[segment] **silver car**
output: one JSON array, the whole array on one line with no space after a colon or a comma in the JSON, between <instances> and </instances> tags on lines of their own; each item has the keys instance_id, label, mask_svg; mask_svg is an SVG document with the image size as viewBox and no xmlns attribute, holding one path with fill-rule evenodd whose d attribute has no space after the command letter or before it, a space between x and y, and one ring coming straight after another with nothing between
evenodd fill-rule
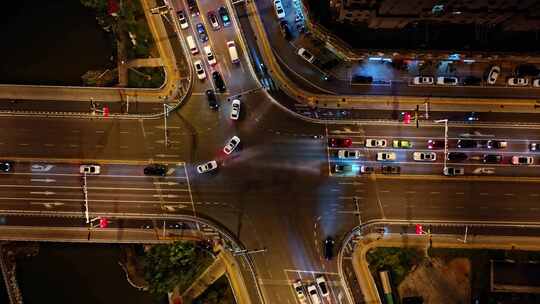
<instances>
[{"instance_id":1,"label":"silver car","mask_svg":"<svg viewBox=\"0 0 540 304\"><path fill-rule=\"evenodd\" d=\"M240 138L236 136L233 136L227 143L223 149L223 152L228 155L232 153L240 143Z\"/></svg>"}]
</instances>

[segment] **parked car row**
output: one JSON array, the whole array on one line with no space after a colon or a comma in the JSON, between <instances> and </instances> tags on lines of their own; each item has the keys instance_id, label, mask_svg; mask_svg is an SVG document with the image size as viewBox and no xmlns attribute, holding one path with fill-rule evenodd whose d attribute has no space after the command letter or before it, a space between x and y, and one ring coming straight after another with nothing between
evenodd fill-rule
<instances>
[{"instance_id":1,"label":"parked car row","mask_svg":"<svg viewBox=\"0 0 540 304\"><path fill-rule=\"evenodd\" d=\"M330 292L325 278L322 274L316 277L315 282L309 283L304 285L301 280L298 280L293 283L293 288L298 299L301 304L307 304L311 301L311 304L321 304L324 298L325 299L330 302Z\"/></svg>"}]
</instances>

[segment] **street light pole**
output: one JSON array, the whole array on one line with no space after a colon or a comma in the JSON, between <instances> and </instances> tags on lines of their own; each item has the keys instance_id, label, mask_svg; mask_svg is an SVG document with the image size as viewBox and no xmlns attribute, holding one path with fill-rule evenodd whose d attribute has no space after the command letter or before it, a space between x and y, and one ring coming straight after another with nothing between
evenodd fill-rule
<instances>
[{"instance_id":1,"label":"street light pole","mask_svg":"<svg viewBox=\"0 0 540 304\"><path fill-rule=\"evenodd\" d=\"M163 104L164 125L164 141L165 147L167 147L169 142L168 139L167 118L168 114L169 114L170 110L172 110L172 107L166 104L166 99Z\"/></svg>"},{"instance_id":2,"label":"street light pole","mask_svg":"<svg viewBox=\"0 0 540 304\"><path fill-rule=\"evenodd\" d=\"M444 152L443 167L443 171L445 167L446 168L447 155L448 147L448 119L445 119L441 120L437 120L434 122L439 123L444 122L445 124L445 129L444 146Z\"/></svg>"}]
</instances>

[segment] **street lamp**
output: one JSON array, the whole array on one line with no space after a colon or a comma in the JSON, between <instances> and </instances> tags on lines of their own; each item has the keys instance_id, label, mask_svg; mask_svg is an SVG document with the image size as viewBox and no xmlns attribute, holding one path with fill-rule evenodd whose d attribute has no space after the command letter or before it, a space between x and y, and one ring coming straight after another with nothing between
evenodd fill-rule
<instances>
[{"instance_id":1,"label":"street lamp","mask_svg":"<svg viewBox=\"0 0 540 304\"><path fill-rule=\"evenodd\" d=\"M173 108L173 107L167 104L166 101L166 97L164 97L160 96L160 98L164 99L163 104L164 125L164 137L165 135L164 142L166 148L168 145L168 138L167 121L167 117L169 113Z\"/></svg>"},{"instance_id":2,"label":"street lamp","mask_svg":"<svg viewBox=\"0 0 540 304\"><path fill-rule=\"evenodd\" d=\"M434 122L438 123L442 123L443 121L445 125L445 129L444 146L444 153L443 166L443 170L447 167L446 164L447 159L448 141L448 119L444 119L442 120L437 120Z\"/></svg>"}]
</instances>

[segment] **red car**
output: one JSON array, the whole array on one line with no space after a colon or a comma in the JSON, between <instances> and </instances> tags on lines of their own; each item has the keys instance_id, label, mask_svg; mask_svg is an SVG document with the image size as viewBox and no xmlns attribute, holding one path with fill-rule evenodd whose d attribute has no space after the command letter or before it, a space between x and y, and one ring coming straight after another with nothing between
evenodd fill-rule
<instances>
[{"instance_id":1,"label":"red car","mask_svg":"<svg viewBox=\"0 0 540 304\"><path fill-rule=\"evenodd\" d=\"M444 140L435 140L429 139L427 143L427 148L430 149L443 149L444 147Z\"/></svg>"},{"instance_id":2,"label":"red car","mask_svg":"<svg viewBox=\"0 0 540 304\"><path fill-rule=\"evenodd\" d=\"M329 147L342 147L346 148L351 146L352 144L352 140L349 138L329 138L329 139L328 143Z\"/></svg>"}]
</instances>

